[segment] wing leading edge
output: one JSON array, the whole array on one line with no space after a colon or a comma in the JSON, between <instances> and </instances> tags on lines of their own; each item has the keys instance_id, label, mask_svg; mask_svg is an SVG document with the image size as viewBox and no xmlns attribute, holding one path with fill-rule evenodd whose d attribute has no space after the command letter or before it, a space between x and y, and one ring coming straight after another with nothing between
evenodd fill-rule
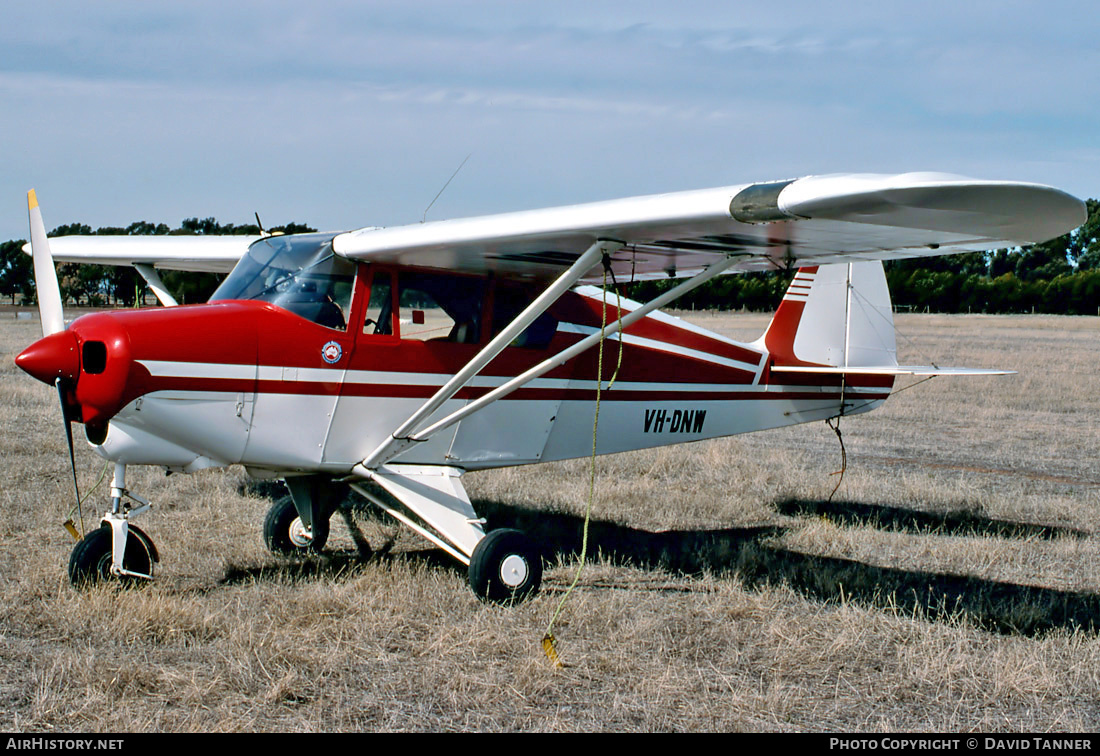
<instances>
[{"instance_id":1,"label":"wing leading edge","mask_svg":"<svg viewBox=\"0 0 1100 756\"><path fill-rule=\"evenodd\" d=\"M387 228L362 229L337 236L333 246L338 253L354 259L515 277L550 278L572 263L597 239L614 239L625 245L612 259L619 280L688 276L729 255L744 257L729 272L796 267L845 262L898 259L1018 246L1047 240L1079 226L1086 219L1085 203L1053 187L1029 183L984 181L945 174L913 173L892 175L858 174L816 176L781 182L733 186Z\"/></svg>"},{"instance_id":2,"label":"wing leading edge","mask_svg":"<svg viewBox=\"0 0 1100 756\"><path fill-rule=\"evenodd\" d=\"M263 237L256 235L226 236L72 236L56 237L49 240L54 262L81 263L122 266L147 265L162 269L220 273L229 272L246 252L250 244ZM23 251L30 252L28 244Z\"/></svg>"}]
</instances>

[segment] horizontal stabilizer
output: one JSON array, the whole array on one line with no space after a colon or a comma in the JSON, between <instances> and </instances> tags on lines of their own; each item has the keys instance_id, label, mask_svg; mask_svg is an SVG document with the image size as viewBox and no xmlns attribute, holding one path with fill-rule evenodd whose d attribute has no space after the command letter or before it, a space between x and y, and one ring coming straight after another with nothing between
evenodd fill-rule
<instances>
[{"instance_id":1,"label":"horizontal stabilizer","mask_svg":"<svg viewBox=\"0 0 1100 756\"><path fill-rule=\"evenodd\" d=\"M820 366L771 366L771 372L826 374L842 374L887 375L898 376L902 375L925 376L982 376L1015 374L1016 371L978 368L905 365L883 366L853 366L846 367Z\"/></svg>"}]
</instances>

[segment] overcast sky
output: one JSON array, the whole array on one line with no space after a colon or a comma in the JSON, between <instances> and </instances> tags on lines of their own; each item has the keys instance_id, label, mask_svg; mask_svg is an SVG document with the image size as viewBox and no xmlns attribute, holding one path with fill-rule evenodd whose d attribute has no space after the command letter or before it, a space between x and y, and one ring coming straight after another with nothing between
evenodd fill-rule
<instances>
[{"instance_id":1,"label":"overcast sky","mask_svg":"<svg viewBox=\"0 0 1100 756\"><path fill-rule=\"evenodd\" d=\"M473 155L427 216L434 219L835 172L939 170L982 178L1025 180L1051 184L1082 197L1100 197L1100 14L1090 2L754 2L411 2L50 2L3 3L0 16L0 240L27 236L25 190L36 187L48 228L74 221L97 227L146 220L174 225L190 215L246 224L257 210L267 226L296 220L331 230L414 222L467 154Z\"/></svg>"}]
</instances>

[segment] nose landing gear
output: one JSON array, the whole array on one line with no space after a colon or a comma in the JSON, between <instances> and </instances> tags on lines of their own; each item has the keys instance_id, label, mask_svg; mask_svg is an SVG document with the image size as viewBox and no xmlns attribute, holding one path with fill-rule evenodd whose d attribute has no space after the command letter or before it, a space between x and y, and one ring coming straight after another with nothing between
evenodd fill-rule
<instances>
[{"instance_id":1,"label":"nose landing gear","mask_svg":"<svg viewBox=\"0 0 1100 756\"><path fill-rule=\"evenodd\" d=\"M125 464L116 463L111 488L111 509L103 518L101 527L86 534L75 546L70 556L69 575L71 583L78 587L86 587L99 582L115 579L128 583L153 579L153 563L159 562L159 555L153 542L144 531L130 523L130 519L149 510L150 502L125 489ZM139 505L132 508L128 500Z\"/></svg>"},{"instance_id":2,"label":"nose landing gear","mask_svg":"<svg viewBox=\"0 0 1100 756\"><path fill-rule=\"evenodd\" d=\"M152 564L159 561L159 556L150 538L135 525L128 525L122 566L123 570L117 576L113 571L113 533L110 525L104 525L85 535L76 545L71 554L68 569L71 584L80 587L86 587L96 583L119 579L125 584L135 583L143 578L152 579Z\"/></svg>"}]
</instances>

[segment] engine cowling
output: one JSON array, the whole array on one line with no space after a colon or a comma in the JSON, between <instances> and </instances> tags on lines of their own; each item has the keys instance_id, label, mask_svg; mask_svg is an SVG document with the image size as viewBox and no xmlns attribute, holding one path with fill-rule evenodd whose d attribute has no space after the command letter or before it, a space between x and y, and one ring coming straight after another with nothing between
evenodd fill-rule
<instances>
[{"instance_id":1,"label":"engine cowling","mask_svg":"<svg viewBox=\"0 0 1100 756\"><path fill-rule=\"evenodd\" d=\"M68 416L85 424L88 439L98 444L106 434L108 421L125 405L131 362L130 342L126 329L107 313L86 315L74 322L67 330L52 334L36 342L16 357L16 364L35 378L52 385L57 379L61 379Z\"/></svg>"}]
</instances>

